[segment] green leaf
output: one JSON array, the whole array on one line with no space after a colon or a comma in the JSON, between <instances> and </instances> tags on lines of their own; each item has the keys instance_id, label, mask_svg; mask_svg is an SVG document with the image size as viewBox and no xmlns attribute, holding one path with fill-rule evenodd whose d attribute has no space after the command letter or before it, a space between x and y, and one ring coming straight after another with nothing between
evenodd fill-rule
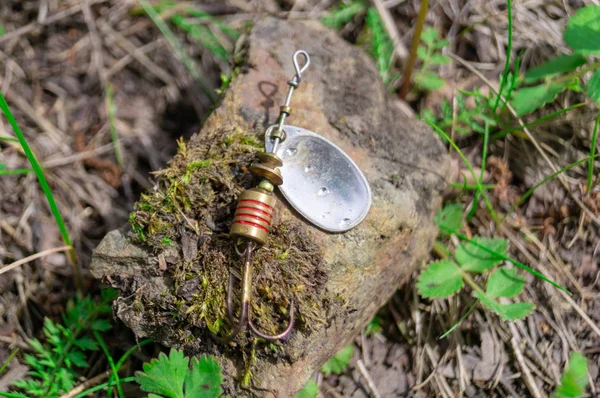
<instances>
[{"instance_id":1,"label":"green leaf","mask_svg":"<svg viewBox=\"0 0 600 398\"><path fill-rule=\"evenodd\" d=\"M547 61L540 65L532 68L526 72L524 80L525 83L532 83L546 77L550 77L555 75L572 71L586 63L586 58L579 54L572 54L568 55L560 55Z\"/></svg>"},{"instance_id":2,"label":"green leaf","mask_svg":"<svg viewBox=\"0 0 600 398\"><path fill-rule=\"evenodd\" d=\"M475 237L472 241L477 244L470 242L460 244L455 253L455 258L464 270L480 273L501 263L508 250L508 240L499 238L491 238ZM477 246L482 246L498 254L499 255L492 254Z\"/></svg>"},{"instance_id":3,"label":"green leaf","mask_svg":"<svg viewBox=\"0 0 600 398\"><path fill-rule=\"evenodd\" d=\"M523 88L514 92L511 103L519 117L529 114L555 99L557 95L565 89L569 82L555 83L549 83L551 82L535 86Z\"/></svg>"},{"instance_id":4,"label":"green leaf","mask_svg":"<svg viewBox=\"0 0 600 398\"><path fill-rule=\"evenodd\" d=\"M491 298L504 297L513 297L522 292L525 284L524 277L518 274L516 269L512 268L503 267L496 270L489 278L487 282L486 295Z\"/></svg>"},{"instance_id":5,"label":"green leaf","mask_svg":"<svg viewBox=\"0 0 600 398\"><path fill-rule=\"evenodd\" d=\"M451 58L442 54L433 54L431 57L430 62L434 65L440 65L449 64L451 60Z\"/></svg>"},{"instance_id":6,"label":"green leaf","mask_svg":"<svg viewBox=\"0 0 600 398\"><path fill-rule=\"evenodd\" d=\"M586 94L595 102L600 105L600 70L597 70L592 76L588 82L586 88ZM599 39L600 41L600 36Z\"/></svg>"},{"instance_id":7,"label":"green leaf","mask_svg":"<svg viewBox=\"0 0 600 398\"><path fill-rule=\"evenodd\" d=\"M450 296L459 291L463 285L463 280L461 275L461 271L457 264L449 260L441 260L441 261L430 263L418 278L417 284L417 288L420 295L427 298L442 298Z\"/></svg>"},{"instance_id":8,"label":"green leaf","mask_svg":"<svg viewBox=\"0 0 600 398\"><path fill-rule=\"evenodd\" d=\"M96 319L90 325L93 330L100 331L105 331L110 330L112 326L111 325L109 321L105 319Z\"/></svg>"},{"instance_id":9,"label":"green leaf","mask_svg":"<svg viewBox=\"0 0 600 398\"><path fill-rule=\"evenodd\" d=\"M185 398L212 398L220 396L222 391L220 386L223 380L221 368L218 361L214 358L204 355L199 359L192 359L192 369L189 371L185 380L186 385Z\"/></svg>"},{"instance_id":10,"label":"green leaf","mask_svg":"<svg viewBox=\"0 0 600 398\"><path fill-rule=\"evenodd\" d=\"M445 81L436 75L433 71L426 70L424 71L419 71L414 74L415 82L420 86L425 89L430 90L435 90L439 89L445 85Z\"/></svg>"},{"instance_id":11,"label":"green leaf","mask_svg":"<svg viewBox=\"0 0 600 398\"><path fill-rule=\"evenodd\" d=\"M418 46L417 51L417 57L422 60L425 60L428 56L426 48L423 46Z\"/></svg>"},{"instance_id":12,"label":"green leaf","mask_svg":"<svg viewBox=\"0 0 600 398\"><path fill-rule=\"evenodd\" d=\"M183 387L188 371L188 367L189 359L184 356L183 352L172 349L168 357L162 352L157 359L153 359L150 363L143 364L143 372L138 371L135 375L137 381L143 391L158 394L167 398L185 398L183 391Z\"/></svg>"},{"instance_id":13,"label":"green leaf","mask_svg":"<svg viewBox=\"0 0 600 398\"><path fill-rule=\"evenodd\" d=\"M475 297L479 299L483 305L497 314L503 319L508 321L512 321L524 318L532 312L535 307L534 303L525 302L521 302L505 304L502 304L494 300L481 292L475 292Z\"/></svg>"},{"instance_id":14,"label":"green leaf","mask_svg":"<svg viewBox=\"0 0 600 398\"><path fill-rule=\"evenodd\" d=\"M448 236L459 230L462 226L462 217L464 208L462 204L450 203L452 204L448 204L438 211L436 215L434 220L440 230L440 234Z\"/></svg>"},{"instance_id":15,"label":"green leaf","mask_svg":"<svg viewBox=\"0 0 600 398\"><path fill-rule=\"evenodd\" d=\"M565 42L576 52L586 55L596 54L600 54L600 6L591 5L580 9L570 18L564 33Z\"/></svg>"},{"instance_id":16,"label":"green leaf","mask_svg":"<svg viewBox=\"0 0 600 398\"><path fill-rule=\"evenodd\" d=\"M310 379L302 390L298 391L295 395L295 398L316 398L318 394L319 390L319 388L316 382L312 379Z\"/></svg>"},{"instance_id":17,"label":"green leaf","mask_svg":"<svg viewBox=\"0 0 600 398\"><path fill-rule=\"evenodd\" d=\"M348 364L354 353L354 348L352 345L348 345L339 351L322 366L321 372L325 374L340 374L347 368Z\"/></svg>"},{"instance_id":18,"label":"green leaf","mask_svg":"<svg viewBox=\"0 0 600 398\"><path fill-rule=\"evenodd\" d=\"M365 328L365 333L369 336L373 336L380 332L382 329L382 319L378 316L374 316Z\"/></svg>"},{"instance_id":19,"label":"green leaf","mask_svg":"<svg viewBox=\"0 0 600 398\"><path fill-rule=\"evenodd\" d=\"M330 14L323 17L321 19L322 24L330 28L338 30L351 21L358 13L363 11L367 7L363 1L353 1L347 4L343 3L338 7L329 9Z\"/></svg>"},{"instance_id":20,"label":"green leaf","mask_svg":"<svg viewBox=\"0 0 600 398\"><path fill-rule=\"evenodd\" d=\"M576 352L571 355L568 365L562 376L560 385L558 387L552 395L551 398L578 398L583 397L588 383L587 372L587 359L581 354Z\"/></svg>"},{"instance_id":21,"label":"green leaf","mask_svg":"<svg viewBox=\"0 0 600 398\"><path fill-rule=\"evenodd\" d=\"M99 349L97 344L91 337L87 336L84 336L74 341L75 345L83 350L95 350Z\"/></svg>"},{"instance_id":22,"label":"green leaf","mask_svg":"<svg viewBox=\"0 0 600 398\"><path fill-rule=\"evenodd\" d=\"M421 36L421 40L429 46L433 46L439 34L437 30L435 28L429 27L422 32Z\"/></svg>"}]
</instances>

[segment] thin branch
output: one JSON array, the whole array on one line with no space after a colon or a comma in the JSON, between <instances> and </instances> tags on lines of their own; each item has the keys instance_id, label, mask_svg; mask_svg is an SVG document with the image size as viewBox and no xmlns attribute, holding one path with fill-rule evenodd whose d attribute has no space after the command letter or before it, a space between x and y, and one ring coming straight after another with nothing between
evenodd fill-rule
<instances>
[{"instance_id":1,"label":"thin branch","mask_svg":"<svg viewBox=\"0 0 600 398\"><path fill-rule=\"evenodd\" d=\"M0 274L5 273L19 266L45 256L59 252L70 251L73 248L70 246L63 246L56 248L48 249L43 251L24 258L14 262L8 265L1 268L0 270Z\"/></svg>"}]
</instances>

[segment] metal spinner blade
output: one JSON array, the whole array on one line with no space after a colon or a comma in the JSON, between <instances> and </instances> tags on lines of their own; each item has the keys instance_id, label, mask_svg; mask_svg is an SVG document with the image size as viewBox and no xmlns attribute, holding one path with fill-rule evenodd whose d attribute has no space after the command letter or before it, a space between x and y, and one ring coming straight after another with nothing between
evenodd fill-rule
<instances>
[{"instance_id":1,"label":"metal spinner blade","mask_svg":"<svg viewBox=\"0 0 600 398\"><path fill-rule=\"evenodd\" d=\"M369 184L361 171L348 155L330 141L311 131L294 126L284 125L283 130L286 138L275 147L274 153L284 161L280 169L284 182L279 188L289 204L310 222L324 230L332 232L343 232L355 227L365 218L370 208L372 200ZM279 126L272 126L267 131L265 142L267 152L273 151L274 144L270 133Z\"/></svg>"}]
</instances>

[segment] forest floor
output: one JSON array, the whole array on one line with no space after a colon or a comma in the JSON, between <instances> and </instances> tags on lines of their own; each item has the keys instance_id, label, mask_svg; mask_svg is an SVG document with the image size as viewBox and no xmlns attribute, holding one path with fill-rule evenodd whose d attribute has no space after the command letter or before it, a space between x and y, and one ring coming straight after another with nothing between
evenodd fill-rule
<instances>
[{"instance_id":1,"label":"forest floor","mask_svg":"<svg viewBox=\"0 0 600 398\"><path fill-rule=\"evenodd\" d=\"M236 54L235 32L244 32L255 19L267 14L284 18L321 20L338 16L341 36L382 58L368 42L376 33L368 29L369 4L359 4L349 20L339 17L340 2L325 0L188 1L184 4L209 15L190 17L190 24L210 30L211 40L201 31L170 25L190 60L183 63L164 36L135 0L3 0L0 6L0 89L45 173L72 240L82 274L83 291L95 297L101 288L88 270L92 252L106 233L125 224L139 195L153 186L152 171L160 170L177 151L177 139L196 133L213 107L222 76L232 74L231 61ZM415 286L418 274L400 289L356 341L354 355L341 374L315 375L323 397L378 397L439 396L496 397L550 396L572 352L581 352L588 360L589 395L600 395L600 188L586 190L587 163L576 166L539 188L514 213L509 211L520 195L557 170L589 156L597 106L583 99L583 93L568 91L546 105L543 111L523 118L525 124L553 112L557 114L526 129L518 128L489 142L482 182L490 186L489 199L496 212L511 216L495 224L482 200L476 201L474 215L464 226L468 236L496 236L509 240L509 256L541 272L573 292L569 295L527 274L522 300L535 303L537 309L526 319L508 323L478 304L468 291L436 301L420 297ZM30 338L42 338L44 317L59 321L77 289L67 252L52 250L65 244L34 172L6 173L31 167L7 120L0 117L0 367L0 392L27 374L22 354L31 351ZM431 2L425 24L437 31L450 62L427 67L445 82L436 90L413 87L403 107L417 118L428 109L440 123L450 120L448 131L471 164L480 170L484 137L469 124L482 109L471 96L462 102L460 90L490 92L498 89L505 65L509 40L509 17L506 0L439 0ZM521 72L568 50L562 34L569 17L586 4L597 4L596 0L564 1L524 0L512 3L511 66ZM380 28L398 39L384 69L390 92L399 93L399 77L411 45L419 2L404 0L373 1L384 17ZM455 175L445 200L471 207L476 192L466 188L476 183L456 151L450 149ZM112 317L113 328L104 337L111 353L122 353L136 344L135 336ZM163 349L149 344L136 352L123 368L122 377L129 376ZM78 381L90 380L111 368L102 353L96 352L87 359L90 366L80 373ZM494 128L494 133L519 124L521 120L508 114ZM470 111L471 115L462 132L452 120ZM183 2L163 12L162 17L175 16ZM446 337L438 338L463 317L460 325ZM133 384L125 396L143 396ZM450 238L449 248L458 245Z\"/></svg>"}]
</instances>

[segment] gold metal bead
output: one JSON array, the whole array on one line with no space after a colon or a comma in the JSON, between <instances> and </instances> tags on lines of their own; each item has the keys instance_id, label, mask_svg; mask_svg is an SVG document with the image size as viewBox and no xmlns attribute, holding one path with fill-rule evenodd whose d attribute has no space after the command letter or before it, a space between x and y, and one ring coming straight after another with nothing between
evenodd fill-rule
<instances>
[{"instance_id":1,"label":"gold metal bead","mask_svg":"<svg viewBox=\"0 0 600 398\"><path fill-rule=\"evenodd\" d=\"M285 106L285 105L280 107L280 112L282 113L286 113L287 115L291 114L291 112L292 108L289 106Z\"/></svg>"}]
</instances>

